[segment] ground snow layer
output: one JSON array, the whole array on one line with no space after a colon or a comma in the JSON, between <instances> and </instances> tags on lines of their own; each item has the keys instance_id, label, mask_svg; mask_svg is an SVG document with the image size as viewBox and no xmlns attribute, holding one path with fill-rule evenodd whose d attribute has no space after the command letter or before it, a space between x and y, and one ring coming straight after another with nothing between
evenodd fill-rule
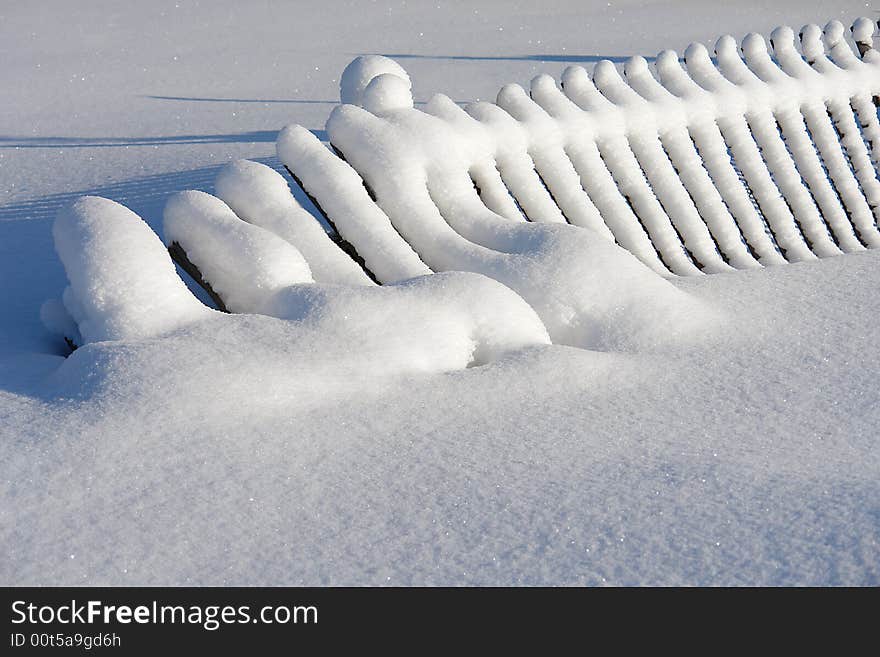
<instances>
[{"instance_id":1,"label":"ground snow layer","mask_svg":"<svg viewBox=\"0 0 880 657\"><path fill-rule=\"evenodd\" d=\"M477 368L451 358L439 374L375 366L387 358L412 363L402 348L374 353L352 342L343 318L304 327L257 315L225 316L156 339L92 344L64 361L62 346L39 323L40 304L62 293L66 278L52 245L51 218L76 194L88 192L124 202L160 231L167 195L189 187L209 190L218 166L241 156L277 165L273 143L278 129L294 120L322 134L344 64L361 52L396 55L412 76L417 103L442 90L458 101L492 98L503 82L526 82L539 71L558 75L566 65L657 51L775 26L875 14L862 2L841 2L833 13L821 1L738 4L601 2L555 3L399 3L321 3L321 10L289 3L11 3L0 8L0 85L0 301L0 584L880 584L880 352L875 344L880 255L877 251L809 263L675 281L720 318L697 334L639 351L600 352L561 346L532 346ZM658 335L675 334L680 327L657 325Z\"/></svg>"}]
</instances>

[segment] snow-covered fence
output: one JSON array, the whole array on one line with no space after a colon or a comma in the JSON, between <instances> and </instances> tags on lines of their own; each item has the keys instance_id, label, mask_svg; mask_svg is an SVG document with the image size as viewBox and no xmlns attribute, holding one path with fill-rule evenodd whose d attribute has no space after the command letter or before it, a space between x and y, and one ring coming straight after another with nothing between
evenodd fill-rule
<instances>
[{"instance_id":1,"label":"snow-covered fence","mask_svg":"<svg viewBox=\"0 0 880 657\"><path fill-rule=\"evenodd\" d=\"M659 274L697 274L813 259L880 245L880 183L877 176L880 134L875 98L880 95L880 53L873 48L874 22L861 18L852 27L853 46L841 22L806 26L797 34L787 26L774 30L768 41L752 33L739 44L729 35L717 40L714 55L701 43L688 46L682 62L674 51L660 52L652 67L642 56L627 60L622 75L611 61L598 62L591 75L579 65L565 69L559 86L548 74L533 78L529 92L514 83L501 89L495 103L477 102L462 108L445 96L436 95L421 109L414 108L409 77L397 63L379 56L357 58L346 70L341 81L342 101L329 118L326 128L338 157L330 154L310 132L291 125L278 136L278 156L374 278L381 282L448 268L479 269L480 248L523 252L523 232L511 230L512 222L566 223L586 227L624 247Z\"/></svg>"}]
</instances>

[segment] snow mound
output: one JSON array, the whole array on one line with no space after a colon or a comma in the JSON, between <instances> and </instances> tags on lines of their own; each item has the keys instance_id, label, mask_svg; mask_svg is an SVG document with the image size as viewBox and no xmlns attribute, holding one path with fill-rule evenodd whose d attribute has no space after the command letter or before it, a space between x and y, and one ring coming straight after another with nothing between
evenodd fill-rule
<instances>
[{"instance_id":1,"label":"snow mound","mask_svg":"<svg viewBox=\"0 0 880 657\"><path fill-rule=\"evenodd\" d=\"M68 335L75 321L86 345L78 349L56 377L59 387L84 393L126 386L125 380L178 380L185 389L208 389L219 397L227 396L231 372L238 383L272 380L320 388L324 379L337 385L337 378L446 371L489 362L517 349L550 343L545 329L531 308L512 291L482 276L464 273L425 276L392 286L312 284L307 263L295 247L270 232L241 220L220 200L202 192L182 192L169 199L165 214L167 239L181 245L230 310L258 310L269 318L221 314L198 303L178 277L159 239L134 213L106 199L84 198L60 215L55 227L56 243L72 282L63 302L46 303L43 314L48 325ZM234 351L239 358L205 358L205 348L215 354ZM104 346L89 346L89 342L114 341ZM313 368L304 379L303 370L309 362ZM146 338L163 338L142 346ZM176 367L184 372L176 375L168 371Z\"/></svg>"},{"instance_id":2,"label":"snow mound","mask_svg":"<svg viewBox=\"0 0 880 657\"><path fill-rule=\"evenodd\" d=\"M310 262L292 243L303 239L291 220L290 191L278 174L262 165L241 160L222 169L215 187L254 223L243 221L225 202L204 192L188 191L172 196L166 205L164 231L168 244L177 243L226 307L233 312L257 313L292 320L315 321L315 317L328 318L339 316L342 324L350 324L350 316L359 319L363 333L387 337L388 344L400 344L414 334L428 335L425 326L472 343L464 352L457 349L457 366L485 363L523 346L550 342L545 327L532 309L511 290L484 277L463 272L419 277L380 287L358 278L358 285L312 284ZM325 235L322 241L307 233L314 241L306 242L307 252L327 263L328 248L347 258ZM439 350L445 340L433 339ZM402 348L401 354L412 353L409 348ZM348 340L362 341L355 335ZM274 233L260 225L273 227Z\"/></svg>"},{"instance_id":3,"label":"snow mound","mask_svg":"<svg viewBox=\"0 0 880 657\"><path fill-rule=\"evenodd\" d=\"M437 352L448 351L450 342L456 346L447 359L457 364L440 369L452 369L488 363L525 347L551 343L546 328L531 307L512 290L486 277L465 272L450 272L419 277L380 287L314 285L291 287L277 295L266 311L270 315L314 322L348 325L357 332L347 337L354 354L358 344L382 339L384 349L397 345L401 352L390 360L419 363L425 356L413 356L413 346L422 349L430 343Z\"/></svg>"},{"instance_id":4,"label":"snow mound","mask_svg":"<svg viewBox=\"0 0 880 657\"><path fill-rule=\"evenodd\" d=\"M64 266L70 285L64 296L64 304L70 316L76 320L82 340L87 343L108 340L137 340L159 335L181 325L200 320L212 312L194 298L176 274L173 264L156 236L138 216L120 204L100 197L82 197L59 213L53 227L55 248ZM53 328L64 328L70 324L64 319L59 327L57 305L52 305L43 313Z\"/></svg>"}]
</instances>

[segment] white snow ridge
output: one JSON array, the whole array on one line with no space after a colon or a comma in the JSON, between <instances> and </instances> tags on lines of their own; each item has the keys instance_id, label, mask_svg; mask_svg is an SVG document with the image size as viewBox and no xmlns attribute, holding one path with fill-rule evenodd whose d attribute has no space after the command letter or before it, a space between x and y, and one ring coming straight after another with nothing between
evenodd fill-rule
<instances>
[{"instance_id":1,"label":"white snow ridge","mask_svg":"<svg viewBox=\"0 0 880 657\"><path fill-rule=\"evenodd\" d=\"M84 343L110 340L136 340L156 336L205 317L211 312L195 299L174 271L174 267L155 235L133 212L115 202L96 197L83 197L59 214L53 229L56 250L64 266L70 285L64 297L64 304L77 326Z\"/></svg>"}]
</instances>

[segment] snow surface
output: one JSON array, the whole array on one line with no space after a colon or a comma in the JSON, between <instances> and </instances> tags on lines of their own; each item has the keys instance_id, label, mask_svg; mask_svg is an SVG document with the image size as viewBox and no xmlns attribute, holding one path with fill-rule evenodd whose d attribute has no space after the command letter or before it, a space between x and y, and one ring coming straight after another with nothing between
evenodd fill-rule
<instances>
[{"instance_id":1,"label":"snow surface","mask_svg":"<svg viewBox=\"0 0 880 657\"><path fill-rule=\"evenodd\" d=\"M441 89L457 102L493 98L501 85L547 72L558 79L566 65L653 54L697 40L710 45L725 30L738 36L838 17L848 26L858 15L874 16L864 2L745 2L733 4L604 2L443 4L326 2L314 10L283 3L214 5L209 12L197 3L11 3L0 8L1 81L7 93L0 110L0 288L3 294L0 353L0 582L8 584L880 584L880 413L877 290L880 253L874 250L810 262L662 283L713 318L701 332L657 320L657 342L596 350L542 344L486 356L481 367L468 367L479 335L491 337L497 307L522 309L516 297L483 277L435 273L398 286L338 285L305 321L215 313L165 332L175 312L141 313L151 295L139 296L141 266L178 292L166 260L135 261L64 249L92 236L61 234L57 258L51 225L57 210L85 192L123 202L161 233L162 209L173 191L212 188L219 166L246 156L281 170L272 145L280 127L297 121L324 139L323 123L337 98L341 69L358 53L396 54L411 74L416 108ZM63 293L69 277L70 289L41 313L58 329L74 320L99 317L94 336L126 326L124 341L91 342L64 360L65 346L40 323L41 304ZM426 274L420 260L400 247L386 281ZM129 238L114 230L134 217L111 205L120 222L93 224L95 234ZM369 229L393 238L380 210L368 209ZM300 156L328 165L299 133ZM58 222L71 230L90 226L73 212ZM263 224L310 263L308 248L286 238ZM130 298L110 273L130 272ZM237 194L217 184L229 212ZM508 295L479 314L479 299ZM305 195L294 189L299 204L315 212ZM402 304L390 298L416 287ZM430 320L405 312L416 305Z\"/></svg>"}]
</instances>

